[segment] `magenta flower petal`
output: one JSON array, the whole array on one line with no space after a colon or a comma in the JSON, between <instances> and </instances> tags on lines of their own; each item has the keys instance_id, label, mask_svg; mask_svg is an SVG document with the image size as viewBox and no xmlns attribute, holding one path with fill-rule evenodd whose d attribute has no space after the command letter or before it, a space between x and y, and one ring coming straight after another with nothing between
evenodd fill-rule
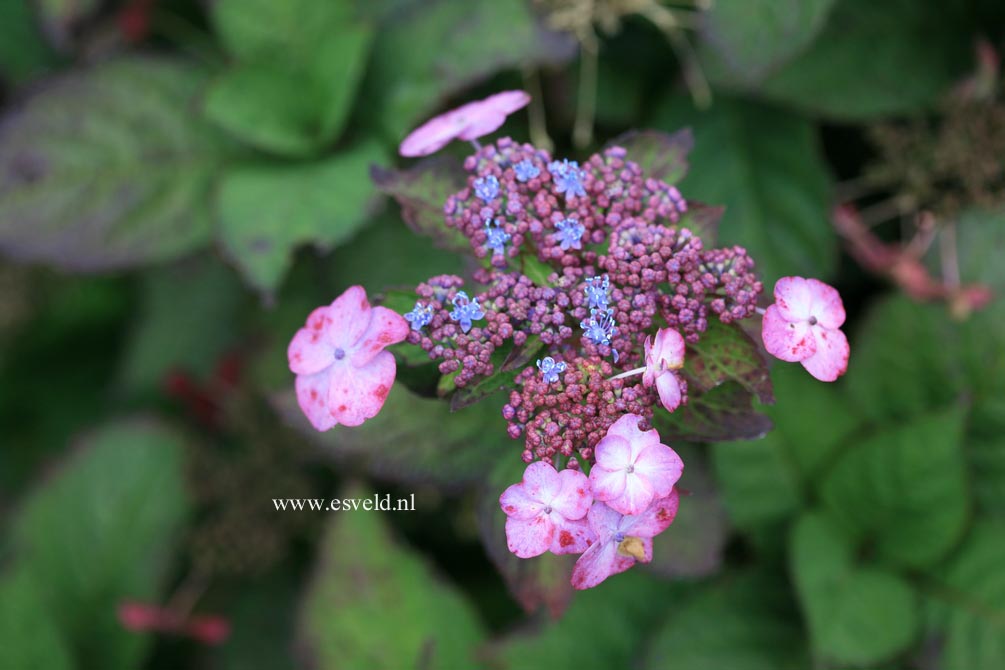
<instances>
[{"instance_id":1,"label":"magenta flower petal","mask_svg":"<svg viewBox=\"0 0 1005 670\"><path fill-rule=\"evenodd\" d=\"M813 299L813 291L809 281L801 277L782 277L776 284L774 290L775 303L783 319L787 321L803 321L810 318Z\"/></svg>"},{"instance_id":2,"label":"magenta flower petal","mask_svg":"<svg viewBox=\"0 0 1005 670\"><path fill-rule=\"evenodd\" d=\"M596 542L579 557L572 572L571 582L575 589L582 590L594 587L602 583L607 577L626 571L636 563L634 557L619 555L618 550L618 544L610 540Z\"/></svg>"},{"instance_id":3,"label":"magenta flower petal","mask_svg":"<svg viewBox=\"0 0 1005 670\"><path fill-rule=\"evenodd\" d=\"M836 289L818 280L812 278L807 279L812 295L811 314L816 317L820 325L827 329L838 329L843 325L846 315L840 295Z\"/></svg>"},{"instance_id":4,"label":"magenta flower petal","mask_svg":"<svg viewBox=\"0 0 1005 670\"><path fill-rule=\"evenodd\" d=\"M547 515L542 514L529 519L523 519L507 518L505 528L508 549L520 558L529 558L543 554L551 547L555 533L555 526Z\"/></svg>"},{"instance_id":5,"label":"magenta flower petal","mask_svg":"<svg viewBox=\"0 0 1005 670\"><path fill-rule=\"evenodd\" d=\"M330 376L326 370L313 374L301 374L296 377L295 385L298 403L312 425L317 431L327 431L338 422L329 410L329 406L327 401L330 384Z\"/></svg>"},{"instance_id":6,"label":"magenta flower petal","mask_svg":"<svg viewBox=\"0 0 1005 670\"><path fill-rule=\"evenodd\" d=\"M553 466L542 461L538 461L527 466L523 476L523 483L527 490L528 495L546 504L550 504L553 499L559 494L562 488L562 480Z\"/></svg>"},{"instance_id":7,"label":"magenta flower petal","mask_svg":"<svg viewBox=\"0 0 1005 670\"><path fill-rule=\"evenodd\" d=\"M599 441L595 448L596 465L608 470L615 470L622 469L632 462L632 451L631 440L634 436L627 438L614 432L615 428L621 421L620 419L609 430L606 436Z\"/></svg>"},{"instance_id":8,"label":"magenta flower petal","mask_svg":"<svg viewBox=\"0 0 1005 670\"><path fill-rule=\"evenodd\" d=\"M531 97L523 91L506 91L489 97L480 101L471 102L433 118L409 134L398 148L401 156L412 157L424 156L434 153L454 139L472 140L495 131L504 123L507 116L527 105Z\"/></svg>"},{"instance_id":9,"label":"magenta flower petal","mask_svg":"<svg viewBox=\"0 0 1005 670\"><path fill-rule=\"evenodd\" d=\"M530 96L526 92L517 90L499 93L489 97L478 103L477 112L470 117L470 122L462 132L458 135L458 139L468 141L473 140L493 132L503 125L508 115L526 106L530 100Z\"/></svg>"},{"instance_id":10,"label":"magenta flower petal","mask_svg":"<svg viewBox=\"0 0 1005 670\"><path fill-rule=\"evenodd\" d=\"M656 499L668 496L683 473L684 465L678 454L672 449L665 445L659 444L650 447L643 451L635 462L635 471L647 479L651 483Z\"/></svg>"},{"instance_id":11,"label":"magenta flower petal","mask_svg":"<svg viewBox=\"0 0 1005 670\"><path fill-rule=\"evenodd\" d=\"M595 450L596 462L591 470L590 476L594 499L604 503L619 514L630 515L637 514L645 510L655 497L667 495L680 476L683 466L677 454L666 445L661 444L657 430L642 431L638 427L639 415L627 414L612 425L607 434L598 444Z\"/></svg>"},{"instance_id":12,"label":"magenta flower petal","mask_svg":"<svg viewBox=\"0 0 1005 670\"><path fill-rule=\"evenodd\" d=\"M661 403L667 411L672 412L681 405L682 399L680 381L673 372L667 371L656 378L656 386Z\"/></svg>"},{"instance_id":13,"label":"magenta flower petal","mask_svg":"<svg viewBox=\"0 0 1005 670\"><path fill-rule=\"evenodd\" d=\"M350 426L360 426L364 421L377 415L382 407L394 381L396 373L396 363L393 355L389 352L381 352L364 367L354 368L347 364L333 366L329 399L329 410L339 424Z\"/></svg>"},{"instance_id":14,"label":"magenta flower petal","mask_svg":"<svg viewBox=\"0 0 1005 670\"><path fill-rule=\"evenodd\" d=\"M636 457L641 450L650 445L659 443L659 435L654 431L641 431L638 426L643 417L633 414L626 414L616 421L608 430L606 436L617 436L627 441L631 445L632 459Z\"/></svg>"},{"instance_id":15,"label":"magenta flower petal","mask_svg":"<svg viewBox=\"0 0 1005 670\"><path fill-rule=\"evenodd\" d=\"M618 499L624 494L627 484L628 475L625 468L620 468L616 470L609 470L597 464L591 469L590 478L594 499L601 501L609 501Z\"/></svg>"},{"instance_id":16,"label":"magenta flower petal","mask_svg":"<svg viewBox=\"0 0 1005 670\"><path fill-rule=\"evenodd\" d=\"M587 550L595 540L595 535L592 531L585 517L577 520L565 520L559 523L555 522L555 531L550 551L555 554L580 554Z\"/></svg>"},{"instance_id":17,"label":"magenta flower petal","mask_svg":"<svg viewBox=\"0 0 1005 670\"><path fill-rule=\"evenodd\" d=\"M813 333L816 343L816 353L801 361L802 365L812 376L821 381L830 382L834 381L846 372L850 353L850 348L847 340L843 332L839 330L830 330L822 328L814 328Z\"/></svg>"},{"instance_id":18,"label":"magenta flower petal","mask_svg":"<svg viewBox=\"0 0 1005 670\"><path fill-rule=\"evenodd\" d=\"M392 344L403 341L408 335L409 325L402 316L395 312L379 305L371 310L369 323L359 342L354 345L355 349L351 362L355 366L360 367L366 365L386 347Z\"/></svg>"},{"instance_id":19,"label":"magenta flower petal","mask_svg":"<svg viewBox=\"0 0 1005 670\"><path fill-rule=\"evenodd\" d=\"M679 494L674 488L669 495L654 501L644 512L629 520L623 527L626 534L644 538L651 538L658 535L671 525L677 513L679 505Z\"/></svg>"},{"instance_id":20,"label":"magenta flower petal","mask_svg":"<svg viewBox=\"0 0 1005 670\"><path fill-rule=\"evenodd\" d=\"M776 305L772 305L767 308L762 321L762 340L768 353L783 361L796 362L803 360L813 355L816 351L816 342L814 338L808 321L786 321L780 308Z\"/></svg>"},{"instance_id":21,"label":"magenta flower petal","mask_svg":"<svg viewBox=\"0 0 1005 670\"><path fill-rule=\"evenodd\" d=\"M638 473L634 476L630 475L626 477L624 492L620 495L609 500L609 505L618 511L628 515L637 514L645 510L651 503L655 495L655 490L649 478Z\"/></svg>"},{"instance_id":22,"label":"magenta flower petal","mask_svg":"<svg viewBox=\"0 0 1005 670\"><path fill-rule=\"evenodd\" d=\"M567 520L577 520L585 517L593 502L593 498L589 479L581 472L575 470L565 469L557 474L561 482L561 487L557 495L551 500L551 505L555 511Z\"/></svg>"},{"instance_id":23,"label":"magenta flower petal","mask_svg":"<svg viewBox=\"0 0 1005 670\"><path fill-rule=\"evenodd\" d=\"M340 347L347 351L357 342L369 326L371 315L371 308L364 289L359 286L352 286L332 302L327 309L327 318L325 331L329 340L336 347Z\"/></svg>"},{"instance_id":24,"label":"magenta flower petal","mask_svg":"<svg viewBox=\"0 0 1005 670\"><path fill-rule=\"evenodd\" d=\"M330 366L333 359L334 346L329 342L326 332L309 326L299 330L291 341L287 351L290 370L297 374L313 374L321 371ZM314 323L323 323L327 316L327 306L316 309L308 320L308 324Z\"/></svg>"},{"instance_id":25,"label":"magenta flower petal","mask_svg":"<svg viewBox=\"0 0 1005 670\"><path fill-rule=\"evenodd\" d=\"M500 497L500 505L506 515L512 518L526 520L540 514L546 505L529 496L526 487L523 482L509 486Z\"/></svg>"}]
</instances>

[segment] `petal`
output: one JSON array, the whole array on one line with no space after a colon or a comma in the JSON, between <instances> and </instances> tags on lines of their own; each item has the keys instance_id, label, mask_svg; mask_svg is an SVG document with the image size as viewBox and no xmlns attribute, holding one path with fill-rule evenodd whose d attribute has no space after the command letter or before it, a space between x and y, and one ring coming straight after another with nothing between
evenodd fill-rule
<instances>
[{"instance_id":1,"label":"petal","mask_svg":"<svg viewBox=\"0 0 1005 670\"><path fill-rule=\"evenodd\" d=\"M562 488L562 481L558 473L553 466L542 461L538 461L528 465L523 476L523 482L526 488L526 494L531 498L539 501L547 505L558 495Z\"/></svg>"},{"instance_id":2,"label":"petal","mask_svg":"<svg viewBox=\"0 0 1005 670\"><path fill-rule=\"evenodd\" d=\"M530 519L525 519L506 518L505 531L509 550L520 558L529 558L543 554L551 547L554 537L555 527L547 515L542 514Z\"/></svg>"},{"instance_id":3,"label":"petal","mask_svg":"<svg viewBox=\"0 0 1005 670\"><path fill-rule=\"evenodd\" d=\"M555 531L550 551L555 554L579 554L584 552L596 541L596 537L585 518L571 521L564 519L558 521L553 513L552 520L555 526Z\"/></svg>"},{"instance_id":4,"label":"petal","mask_svg":"<svg viewBox=\"0 0 1005 670\"><path fill-rule=\"evenodd\" d=\"M667 411L672 412L681 404L682 398L680 384L679 380L673 372L668 370L659 375L656 380L656 385L661 403Z\"/></svg>"},{"instance_id":5,"label":"petal","mask_svg":"<svg viewBox=\"0 0 1005 670\"><path fill-rule=\"evenodd\" d=\"M321 307L314 311L308 321L308 327L299 329L288 346L288 358L290 370L296 374L313 374L328 368L335 361L334 354L334 348L328 340L321 327L310 327L311 324L323 324L327 318L328 307Z\"/></svg>"},{"instance_id":6,"label":"petal","mask_svg":"<svg viewBox=\"0 0 1005 670\"><path fill-rule=\"evenodd\" d=\"M762 321L762 340L768 353L783 361L794 362L803 360L813 355L816 351L816 343L812 335L809 323L804 321L796 322L786 321L777 305L772 305L767 308Z\"/></svg>"},{"instance_id":7,"label":"petal","mask_svg":"<svg viewBox=\"0 0 1005 670\"><path fill-rule=\"evenodd\" d=\"M330 412L327 400L330 382L330 371L326 370L310 375L301 374L296 377L295 385L298 402L302 410L317 431L326 431L333 427L337 422Z\"/></svg>"},{"instance_id":8,"label":"petal","mask_svg":"<svg viewBox=\"0 0 1005 670\"><path fill-rule=\"evenodd\" d=\"M848 341L841 330L831 330L817 326L812 329L816 344L816 353L801 362L803 366L812 376L821 381L830 382L834 381L846 372L850 353Z\"/></svg>"},{"instance_id":9,"label":"petal","mask_svg":"<svg viewBox=\"0 0 1005 670\"><path fill-rule=\"evenodd\" d=\"M377 415L382 407L395 379L396 367L394 356L388 352L381 352L369 363L365 366L357 368L347 363L333 365L331 371L332 376L328 399L330 411L338 423L349 426L356 426Z\"/></svg>"},{"instance_id":10,"label":"petal","mask_svg":"<svg viewBox=\"0 0 1005 670\"><path fill-rule=\"evenodd\" d=\"M458 139L468 141L473 140L495 131L503 125L508 115L494 110L479 110L478 115L470 119L469 122L458 135Z\"/></svg>"},{"instance_id":11,"label":"petal","mask_svg":"<svg viewBox=\"0 0 1005 670\"><path fill-rule=\"evenodd\" d=\"M617 532L623 516L602 502L595 502L591 507L587 517L591 529L598 538L598 542L613 536Z\"/></svg>"},{"instance_id":12,"label":"petal","mask_svg":"<svg viewBox=\"0 0 1005 670\"><path fill-rule=\"evenodd\" d=\"M669 495L675 484L681 477L683 470L683 462L677 453L667 445L660 444L649 447L641 453L634 466L635 473L645 477L652 486L655 497L660 498Z\"/></svg>"},{"instance_id":13,"label":"petal","mask_svg":"<svg viewBox=\"0 0 1005 670\"><path fill-rule=\"evenodd\" d=\"M468 105L464 115L464 127L457 137L462 140L472 140L495 131L504 123L508 115L526 106L530 100L530 95L523 91L515 90L502 92Z\"/></svg>"},{"instance_id":14,"label":"petal","mask_svg":"<svg viewBox=\"0 0 1005 670\"><path fill-rule=\"evenodd\" d=\"M457 138L457 134L464 128L464 124L459 122L455 110L435 117L410 133L402 142L399 147L399 154L406 157L415 157L424 156L434 153L453 140Z\"/></svg>"},{"instance_id":15,"label":"petal","mask_svg":"<svg viewBox=\"0 0 1005 670\"><path fill-rule=\"evenodd\" d=\"M665 362L668 368L675 369L683 365L686 345L685 340L677 330L668 328L658 330L655 339L653 350L653 356L657 362Z\"/></svg>"},{"instance_id":16,"label":"petal","mask_svg":"<svg viewBox=\"0 0 1005 670\"><path fill-rule=\"evenodd\" d=\"M626 484L627 473L624 469L608 470L596 463L591 470L590 479L593 494L595 501L610 501L623 495Z\"/></svg>"},{"instance_id":17,"label":"petal","mask_svg":"<svg viewBox=\"0 0 1005 670\"><path fill-rule=\"evenodd\" d=\"M482 101L482 104L488 107L493 108L504 114L510 114L527 106L531 100L531 96L527 92L520 90L508 90L492 95Z\"/></svg>"},{"instance_id":18,"label":"petal","mask_svg":"<svg viewBox=\"0 0 1005 670\"><path fill-rule=\"evenodd\" d=\"M633 414L625 414L608 429L607 436L615 435L629 442L631 446L631 458L624 465L630 464L644 448L652 444L658 444L660 440L658 434L655 430L643 431L637 426L643 417Z\"/></svg>"},{"instance_id":19,"label":"petal","mask_svg":"<svg viewBox=\"0 0 1005 670\"><path fill-rule=\"evenodd\" d=\"M508 517L525 520L538 515L545 506L528 495L525 485L521 482L510 486L504 491L499 500L501 508Z\"/></svg>"},{"instance_id":20,"label":"petal","mask_svg":"<svg viewBox=\"0 0 1005 670\"><path fill-rule=\"evenodd\" d=\"M576 563L572 573L571 584L577 589L581 590L594 587L601 583L609 576L623 572L636 563L634 558L619 555L617 551L617 544L612 540L607 541L595 543L580 556Z\"/></svg>"},{"instance_id":21,"label":"petal","mask_svg":"<svg viewBox=\"0 0 1005 670\"><path fill-rule=\"evenodd\" d=\"M330 321L327 327L328 337L334 347L341 348L348 352L368 328L371 316L371 309L364 289L359 286L352 286L335 299L327 310Z\"/></svg>"},{"instance_id":22,"label":"petal","mask_svg":"<svg viewBox=\"0 0 1005 670\"><path fill-rule=\"evenodd\" d=\"M824 328L835 329L840 328L846 317L845 311L840 295L836 289L816 279L810 279L806 280L811 290L813 298L811 308L811 313Z\"/></svg>"},{"instance_id":23,"label":"petal","mask_svg":"<svg viewBox=\"0 0 1005 670\"><path fill-rule=\"evenodd\" d=\"M606 436L600 440L595 448L596 463L605 469L612 470L622 469L631 464L631 446L629 441L619 435L612 435L609 429Z\"/></svg>"},{"instance_id":24,"label":"petal","mask_svg":"<svg viewBox=\"0 0 1005 670\"><path fill-rule=\"evenodd\" d=\"M402 341L407 337L409 330L409 324L401 315L387 308L379 306L371 310L369 324L359 340L353 346L351 361L353 365L359 367L365 365L386 347Z\"/></svg>"},{"instance_id":25,"label":"petal","mask_svg":"<svg viewBox=\"0 0 1005 670\"><path fill-rule=\"evenodd\" d=\"M808 320L811 314L814 293L812 285L805 279L801 277L782 277L776 284L774 290L775 302L783 318L787 321L801 321Z\"/></svg>"},{"instance_id":26,"label":"petal","mask_svg":"<svg viewBox=\"0 0 1005 670\"><path fill-rule=\"evenodd\" d=\"M565 469L558 473L561 483L560 492L551 501L552 508L567 520L575 520L584 518L592 505L593 499L590 482L586 475L576 470Z\"/></svg>"},{"instance_id":27,"label":"petal","mask_svg":"<svg viewBox=\"0 0 1005 670\"><path fill-rule=\"evenodd\" d=\"M669 496L655 500L645 511L636 516L624 518L619 527L619 531L627 535L645 538L652 538L664 531L673 521L677 513L679 504L679 494L675 488Z\"/></svg>"},{"instance_id":28,"label":"petal","mask_svg":"<svg viewBox=\"0 0 1005 670\"><path fill-rule=\"evenodd\" d=\"M613 509L625 515L639 514L648 508L654 498L654 488L647 478L634 473L626 475L624 491L621 496L607 500L607 504Z\"/></svg>"}]
</instances>

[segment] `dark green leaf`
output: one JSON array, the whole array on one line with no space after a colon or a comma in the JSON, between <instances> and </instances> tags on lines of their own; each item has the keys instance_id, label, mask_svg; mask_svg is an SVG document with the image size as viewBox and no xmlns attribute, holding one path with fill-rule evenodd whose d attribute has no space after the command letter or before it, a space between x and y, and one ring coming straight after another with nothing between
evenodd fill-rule
<instances>
[{"instance_id":1,"label":"dark green leaf","mask_svg":"<svg viewBox=\"0 0 1005 670\"><path fill-rule=\"evenodd\" d=\"M364 144L320 162L293 166L243 166L232 169L224 177L218 198L221 242L248 282L256 288L267 293L276 290L291 263L291 253L298 245L310 243L326 251L352 235L367 219L369 206L374 193L367 176L370 164L379 159L382 153L376 144Z\"/></svg>"},{"instance_id":2,"label":"dark green leaf","mask_svg":"<svg viewBox=\"0 0 1005 670\"><path fill-rule=\"evenodd\" d=\"M694 139L690 128L685 128L672 133L653 130L631 131L612 140L608 145L622 147L627 150L627 158L641 166L646 177L658 180L672 185L678 183L688 172L688 155L694 147Z\"/></svg>"},{"instance_id":3,"label":"dark green leaf","mask_svg":"<svg viewBox=\"0 0 1005 670\"><path fill-rule=\"evenodd\" d=\"M26 571L15 569L0 576L0 647L3 651L4 664L10 668L20 670L71 670L75 665L64 640L56 624L55 617L44 607L41 588L28 575Z\"/></svg>"},{"instance_id":4,"label":"dark green leaf","mask_svg":"<svg viewBox=\"0 0 1005 670\"><path fill-rule=\"evenodd\" d=\"M771 380L767 363L761 354L758 346L737 324L724 324L717 319L711 319L707 329L698 343L688 345L683 372L688 381L690 390L706 392L726 382L734 381L751 393L763 404L774 404L774 399Z\"/></svg>"},{"instance_id":5,"label":"dark green leaf","mask_svg":"<svg viewBox=\"0 0 1005 670\"><path fill-rule=\"evenodd\" d=\"M893 573L875 567L855 565L851 541L824 515L808 512L795 524L791 539L791 564L799 598L808 620L812 649L820 663L863 665L887 660L910 645L919 629L918 599L908 584Z\"/></svg>"},{"instance_id":6,"label":"dark green leaf","mask_svg":"<svg viewBox=\"0 0 1005 670\"><path fill-rule=\"evenodd\" d=\"M212 237L209 201L212 182L229 149L193 112L193 99L205 79L199 70L185 62L150 58L111 61L55 79L7 114L0 130L0 248L19 258L45 261L64 268L93 270L137 265L174 258L206 245Z\"/></svg>"},{"instance_id":7,"label":"dark green leaf","mask_svg":"<svg viewBox=\"0 0 1005 670\"><path fill-rule=\"evenodd\" d=\"M691 170L679 186L685 198L726 205L726 214L719 228L720 242L745 246L755 261L767 287L781 276L796 275L826 277L835 267L836 241L829 219L829 177L818 147L813 126L805 120L779 110L719 96L710 111L698 112L680 99L662 107L655 117L660 128L692 127L695 138L695 149L690 155Z\"/></svg>"},{"instance_id":8,"label":"dark green leaf","mask_svg":"<svg viewBox=\"0 0 1005 670\"><path fill-rule=\"evenodd\" d=\"M689 394L689 401L671 414L657 412L653 421L664 439L704 442L711 442L742 439L753 439L763 436L771 429L771 419L754 409L754 396L737 382L729 381L704 393Z\"/></svg>"},{"instance_id":9,"label":"dark green leaf","mask_svg":"<svg viewBox=\"0 0 1005 670\"><path fill-rule=\"evenodd\" d=\"M35 18L31 0L9 0L0 5L0 77L18 84L46 70L55 61L55 56L44 40Z\"/></svg>"}]
</instances>

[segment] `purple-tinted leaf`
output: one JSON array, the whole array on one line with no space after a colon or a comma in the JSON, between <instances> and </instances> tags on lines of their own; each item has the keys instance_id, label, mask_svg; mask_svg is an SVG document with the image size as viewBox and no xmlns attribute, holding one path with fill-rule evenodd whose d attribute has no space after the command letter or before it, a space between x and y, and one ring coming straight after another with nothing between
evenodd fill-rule
<instances>
[{"instance_id":1,"label":"purple-tinted leaf","mask_svg":"<svg viewBox=\"0 0 1005 670\"><path fill-rule=\"evenodd\" d=\"M687 379L691 390L706 392L728 381L735 381L757 397L762 404L774 404L774 398L769 368L756 343L738 325L721 323L718 319L710 319L708 328L698 343L689 345L685 360L684 375Z\"/></svg>"},{"instance_id":2,"label":"purple-tinted leaf","mask_svg":"<svg viewBox=\"0 0 1005 670\"><path fill-rule=\"evenodd\" d=\"M707 205L697 201L688 200L687 205L688 209L678 224L679 227L688 228L701 239L707 248L714 248L717 244L719 223L725 212L725 207Z\"/></svg>"},{"instance_id":3,"label":"purple-tinted leaf","mask_svg":"<svg viewBox=\"0 0 1005 670\"><path fill-rule=\"evenodd\" d=\"M712 442L760 438L772 428L771 419L753 409L753 395L737 382L729 381L705 393L689 392L688 404L680 406L674 413L656 412L654 423L663 438L671 440L688 440L702 442Z\"/></svg>"},{"instance_id":4,"label":"purple-tinted leaf","mask_svg":"<svg viewBox=\"0 0 1005 670\"><path fill-rule=\"evenodd\" d=\"M653 130L630 131L614 139L608 146L622 146L627 152L627 158L641 166L646 177L665 182L672 185L678 183L687 173L689 167L687 158L694 145L693 135L689 128L684 128L673 133Z\"/></svg>"}]
</instances>

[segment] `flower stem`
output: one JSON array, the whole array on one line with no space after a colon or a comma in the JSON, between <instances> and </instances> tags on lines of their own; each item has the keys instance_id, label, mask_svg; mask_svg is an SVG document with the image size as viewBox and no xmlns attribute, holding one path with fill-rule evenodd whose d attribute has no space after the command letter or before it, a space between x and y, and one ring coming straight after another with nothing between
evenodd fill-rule
<instances>
[{"instance_id":1,"label":"flower stem","mask_svg":"<svg viewBox=\"0 0 1005 670\"><path fill-rule=\"evenodd\" d=\"M638 368L621 373L610 378L607 380L610 381L625 378L642 374L646 371L646 367L643 366Z\"/></svg>"}]
</instances>

